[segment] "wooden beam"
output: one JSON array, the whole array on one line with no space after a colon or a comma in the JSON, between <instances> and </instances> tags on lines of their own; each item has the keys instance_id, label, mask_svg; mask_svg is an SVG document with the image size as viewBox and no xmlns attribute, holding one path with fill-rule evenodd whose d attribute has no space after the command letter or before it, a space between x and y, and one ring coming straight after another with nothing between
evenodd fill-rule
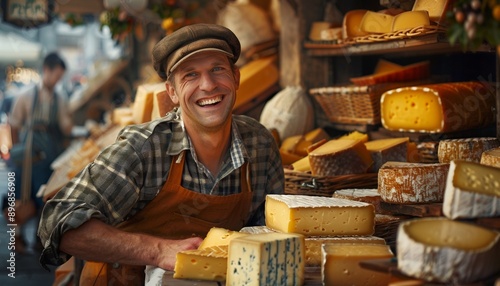
<instances>
[{"instance_id":1,"label":"wooden beam","mask_svg":"<svg viewBox=\"0 0 500 286\"><path fill-rule=\"evenodd\" d=\"M104 5L102 0L67 0L63 1L55 1L55 9L56 13L65 13L86 14L99 14L105 10Z\"/></svg>"}]
</instances>

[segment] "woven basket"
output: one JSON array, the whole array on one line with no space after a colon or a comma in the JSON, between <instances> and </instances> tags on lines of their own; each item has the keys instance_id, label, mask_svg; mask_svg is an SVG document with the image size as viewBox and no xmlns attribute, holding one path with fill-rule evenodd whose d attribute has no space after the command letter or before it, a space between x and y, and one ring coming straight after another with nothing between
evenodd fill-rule
<instances>
[{"instance_id":1,"label":"woven basket","mask_svg":"<svg viewBox=\"0 0 500 286\"><path fill-rule=\"evenodd\" d=\"M322 196L332 196L335 190L355 188L377 188L378 184L378 173L355 174L332 176L315 176L308 172L299 172L285 169L285 194Z\"/></svg>"}]
</instances>

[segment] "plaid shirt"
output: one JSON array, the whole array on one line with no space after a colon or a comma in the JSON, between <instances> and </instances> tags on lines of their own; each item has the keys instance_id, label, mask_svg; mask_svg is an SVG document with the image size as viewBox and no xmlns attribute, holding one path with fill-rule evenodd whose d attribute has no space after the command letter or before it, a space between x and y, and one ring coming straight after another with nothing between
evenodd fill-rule
<instances>
[{"instance_id":1,"label":"plaid shirt","mask_svg":"<svg viewBox=\"0 0 500 286\"><path fill-rule=\"evenodd\" d=\"M232 140L229 152L226 154L219 174L215 177L197 160L195 152L183 127L179 110L169 113L161 119L138 125L127 126L120 133L116 142L103 150L96 159L51 199L46 204L41 219L38 233L45 247L40 261L44 264L58 265L66 261L70 256L58 251L61 235L68 230L78 227L91 218L97 218L111 225L116 225L134 215L156 196L164 184L168 176L172 157L186 149L186 164L183 172L182 187L205 194L218 195L228 195L240 190L240 168L245 161L249 162L253 200L247 225L264 225L264 205L266 193L284 193L284 175L278 147L272 136L267 129L256 121L246 116L233 115L232 132Z\"/></svg>"}]
</instances>

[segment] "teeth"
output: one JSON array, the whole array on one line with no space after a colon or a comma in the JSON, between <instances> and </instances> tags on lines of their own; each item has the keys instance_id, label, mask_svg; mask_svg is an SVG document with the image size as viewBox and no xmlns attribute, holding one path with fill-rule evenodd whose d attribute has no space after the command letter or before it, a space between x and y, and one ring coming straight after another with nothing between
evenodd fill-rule
<instances>
[{"instance_id":1,"label":"teeth","mask_svg":"<svg viewBox=\"0 0 500 286\"><path fill-rule=\"evenodd\" d=\"M222 100L222 96L217 96L217 97L209 99L203 99L198 101L198 105L202 106L214 104L220 102Z\"/></svg>"}]
</instances>

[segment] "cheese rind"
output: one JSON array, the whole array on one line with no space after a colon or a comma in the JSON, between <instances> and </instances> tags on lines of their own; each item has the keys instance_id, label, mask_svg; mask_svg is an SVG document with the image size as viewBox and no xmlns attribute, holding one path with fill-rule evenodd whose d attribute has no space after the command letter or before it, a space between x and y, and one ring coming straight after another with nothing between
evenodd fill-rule
<instances>
[{"instance_id":1,"label":"cheese rind","mask_svg":"<svg viewBox=\"0 0 500 286\"><path fill-rule=\"evenodd\" d=\"M497 167L499 167L500 169L500 147L492 149L483 152L481 156L480 163L486 165Z\"/></svg>"},{"instance_id":2,"label":"cheese rind","mask_svg":"<svg viewBox=\"0 0 500 286\"><path fill-rule=\"evenodd\" d=\"M213 247L209 247L202 249L188 250L177 252L173 278L180 279L191 279L215 281L224 281L226 277L228 253L227 246L215 246Z\"/></svg>"},{"instance_id":3,"label":"cheese rind","mask_svg":"<svg viewBox=\"0 0 500 286\"><path fill-rule=\"evenodd\" d=\"M452 219L463 218L468 218L491 217L500 216L500 168L484 165L477 163L458 160L450 162L450 169L448 173L443 205L443 214L447 217Z\"/></svg>"},{"instance_id":4,"label":"cheese rind","mask_svg":"<svg viewBox=\"0 0 500 286\"><path fill-rule=\"evenodd\" d=\"M367 149L370 153L374 163L372 167L371 171L377 172L383 164L389 161L393 161L406 162L408 155L408 147L409 137L404 137L402 138L391 138L374 140L366 142L365 145Z\"/></svg>"},{"instance_id":5,"label":"cheese rind","mask_svg":"<svg viewBox=\"0 0 500 286\"><path fill-rule=\"evenodd\" d=\"M377 213L381 212L380 205L381 197L379 193L378 194L378 189L374 188L375 189L345 189L337 190L333 193L332 197L334 198L345 199L363 202L368 203L374 205L375 211Z\"/></svg>"},{"instance_id":6,"label":"cheese rind","mask_svg":"<svg viewBox=\"0 0 500 286\"><path fill-rule=\"evenodd\" d=\"M342 28L342 35L343 39L348 39L368 35L368 33L361 30L360 28L360 24L363 19L363 17L368 10L358 9L348 11L344 16Z\"/></svg>"},{"instance_id":7,"label":"cheese rind","mask_svg":"<svg viewBox=\"0 0 500 286\"><path fill-rule=\"evenodd\" d=\"M412 11L424 10L428 12L430 20L440 23L444 17L451 1L449 0L416 0L413 6Z\"/></svg>"},{"instance_id":8,"label":"cheese rind","mask_svg":"<svg viewBox=\"0 0 500 286\"><path fill-rule=\"evenodd\" d=\"M392 31L396 31L405 30L417 27L424 26L430 26L429 12L422 10L417 11L407 11L399 14L394 17L392 24Z\"/></svg>"},{"instance_id":9,"label":"cheese rind","mask_svg":"<svg viewBox=\"0 0 500 286\"><path fill-rule=\"evenodd\" d=\"M480 162L483 152L500 146L500 142L497 138L493 137L481 137L479 138L471 138L449 139L440 140L438 147L438 159L440 163L449 163L453 160L463 160L475 162Z\"/></svg>"},{"instance_id":10,"label":"cheese rind","mask_svg":"<svg viewBox=\"0 0 500 286\"><path fill-rule=\"evenodd\" d=\"M202 242L197 249L202 249L217 246L227 246L231 240L235 238L244 236L248 234L217 227L212 227L209 231L206 236Z\"/></svg>"},{"instance_id":11,"label":"cheese rind","mask_svg":"<svg viewBox=\"0 0 500 286\"><path fill-rule=\"evenodd\" d=\"M273 233L264 233L260 234L250 235L234 239L230 242L227 266L227 274L226 285L232 285L236 286L245 285L253 285L257 286L262 285L304 285L305 260L304 253L304 236L297 234Z\"/></svg>"},{"instance_id":12,"label":"cheese rind","mask_svg":"<svg viewBox=\"0 0 500 286\"><path fill-rule=\"evenodd\" d=\"M446 181L449 167L449 164L440 163L434 164L400 162L386 162L380 169L378 173L378 191L383 201L396 204L431 203L442 202L446 185Z\"/></svg>"},{"instance_id":13,"label":"cheese rind","mask_svg":"<svg viewBox=\"0 0 500 286\"><path fill-rule=\"evenodd\" d=\"M372 235L374 232L374 220L375 214L373 205L361 202L334 198L302 195L266 195L265 214L266 226L277 231L288 233L297 233L309 236L355 235Z\"/></svg>"},{"instance_id":14,"label":"cheese rind","mask_svg":"<svg viewBox=\"0 0 500 286\"><path fill-rule=\"evenodd\" d=\"M399 225L397 240L397 253L398 269L406 275L429 281L458 284L480 281L500 271L500 264L498 260L500 253L500 233L495 231L472 224L455 221L439 217L441 218L420 218L404 222Z\"/></svg>"}]
</instances>

